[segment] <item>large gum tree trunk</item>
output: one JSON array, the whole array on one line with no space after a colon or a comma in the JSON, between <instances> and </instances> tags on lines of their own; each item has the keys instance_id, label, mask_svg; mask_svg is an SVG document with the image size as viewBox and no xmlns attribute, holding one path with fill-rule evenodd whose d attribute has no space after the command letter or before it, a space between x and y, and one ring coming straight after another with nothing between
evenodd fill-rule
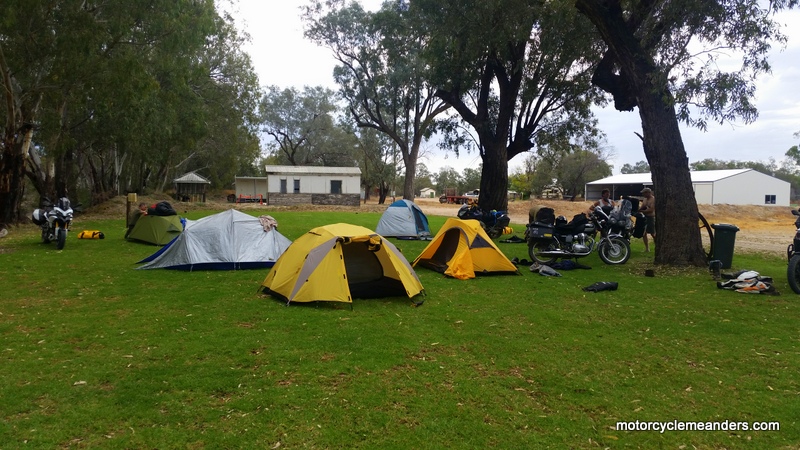
<instances>
[{"instance_id":1,"label":"large gum tree trunk","mask_svg":"<svg viewBox=\"0 0 800 450\"><path fill-rule=\"evenodd\" d=\"M2 155L0 155L0 230L18 222L20 218L20 207L23 195L25 158L20 149L23 143L16 143L11 139L6 139L2 145Z\"/></svg>"},{"instance_id":2,"label":"large gum tree trunk","mask_svg":"<svg viewBox=\"0 0 800 450\"><path fill-rule=\"evenodd\" d=\"M698 209L692 185L687 156L682 140L676 115L673 107L665 105L662 97L651 87L639 92L639 111L642 122L644 151L651 169L656 208L656 218L655 263L660 264L686 265L703 266L707 263L703 249L698 221Z\"/></svg>"},{"instance_id":3,"label":"large gum tree trunk","mask_svg":"<svg viewBox=\"0 0 800 450\"><path fill-rule=\"evenodd\" d=\"M499 211L506 211L508 204L507 194L508 180L508 162L506 148L504 144L490 144L485 146L485 151L483 157L483 162L480 187L479 207L484 211L498 210Z\"/></svg>"}]
</instances>

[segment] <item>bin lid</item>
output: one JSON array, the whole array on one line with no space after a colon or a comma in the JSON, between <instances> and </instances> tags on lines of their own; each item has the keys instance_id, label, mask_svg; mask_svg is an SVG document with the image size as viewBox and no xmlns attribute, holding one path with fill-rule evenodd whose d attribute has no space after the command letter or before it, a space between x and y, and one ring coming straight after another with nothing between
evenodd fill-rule
<instances>
[{"instance_id":1,"label":"bin lid","mask_svg":"<svg viewBox=\"0 0 800 450\"><path fill-rule=\"evenodd\" d=\"M716 230L731 231L735 231L733 232L739 231L739 229L736 225L720 223L721 224L710 224L712 225L710 226Z\"/></svg>"}]
</instances>

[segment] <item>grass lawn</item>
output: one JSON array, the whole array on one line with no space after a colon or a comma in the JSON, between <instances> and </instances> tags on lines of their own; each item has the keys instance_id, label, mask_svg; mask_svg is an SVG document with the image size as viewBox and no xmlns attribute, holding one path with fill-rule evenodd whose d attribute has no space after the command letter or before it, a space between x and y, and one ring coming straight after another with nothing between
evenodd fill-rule
<instances>
[{"instance_id":1,"label":"grass lawn","mask_svg":"<svg viewBox=\"0 0 800 450\"><path fill-rule=\"evenodd\" d=\"M268 271L208 271L134 270L138 261L158 248L125 241L123 220L88 221L78 217L63 252L41 242L34 226L15 230L0 242L0 414L0 448L373 448L377 449L574 448L798 448L800 444L800 303L786 283L786 261L772 256L735 254L732 270L751 269L774 278L780 296L742 294L718 289L707 270L655 268L639 239L633 242L633 257L625 266L604 265L595 253L579 261L593 269L564 271L559 279L541 276L521 267L521 275L481 277L459 282L423 268L416 270L427 292L423 306L413 308L410 299L356 299L351 306L330 303L290 306L257 292ZM344 221L374 229L380 217L377 213L266 211L278 220L280 232L293 240L315 226ZM618 431L616 422L673 422L779 422L780 431ZM411 262L428 242L394 241ZM620 289L589 294L580 289L597 281L618 281ZM498 244L508 257L528 258L525 244ZM81 229L103 230L105 240L77 240ZM431 228L436 232L447 218L430 216ZM212 212L188 212L190 220ZM644 277L645 269L654 269L656 277Z\"/></svg>"}]
</instances>

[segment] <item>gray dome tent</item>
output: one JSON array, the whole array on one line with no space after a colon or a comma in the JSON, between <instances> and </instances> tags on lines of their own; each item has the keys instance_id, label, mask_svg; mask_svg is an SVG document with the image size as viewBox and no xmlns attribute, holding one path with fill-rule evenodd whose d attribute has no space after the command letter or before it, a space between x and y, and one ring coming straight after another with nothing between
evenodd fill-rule
<instances>
[{"instance_id":1,"label":"gray dome tent","mask_svg":"<svg viewBox=\"0 0 800 450\"><path fill-rule=\"evenodd\" d=\"M396 201L389 205L381 217L375 230L377 234L386 237L408 238L430 240L431 235L427 217L415 203L409 200L403 199Z\"/></svg>"},{"instance_id":2,"label":"gray dome tent","mask_svg":"<svg viewBox=\"0 0 800 450\"><path fill-rule=\"evenodd\" d=\"M163 268L181 270L229 270L271 267L289 246L292 242L278 232L275 220L269 216L254 217L236 210L231 209L194 221L187 221L186 228L174 241L149 257L139 262L145 264L138 269Z\"/></svg>"}]
</instances>

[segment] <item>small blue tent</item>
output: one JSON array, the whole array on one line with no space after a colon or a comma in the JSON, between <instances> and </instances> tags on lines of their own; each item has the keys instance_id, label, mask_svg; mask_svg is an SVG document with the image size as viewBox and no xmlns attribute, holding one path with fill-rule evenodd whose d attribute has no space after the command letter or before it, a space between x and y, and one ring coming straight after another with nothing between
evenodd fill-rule
<instances>
[{"instance_id":1,"label":"small blue tent","mask_svg":"<svg viewBox=\"0 0 800 450\"><path fill-rule=\"evenodd\" d=\"M427 218L418 205L409 200L401 199L390 204L382 216L376 228L376 233L384 237L410 238L414 239L431 240L431 235Z\"/></svg>"}]
</instances>

